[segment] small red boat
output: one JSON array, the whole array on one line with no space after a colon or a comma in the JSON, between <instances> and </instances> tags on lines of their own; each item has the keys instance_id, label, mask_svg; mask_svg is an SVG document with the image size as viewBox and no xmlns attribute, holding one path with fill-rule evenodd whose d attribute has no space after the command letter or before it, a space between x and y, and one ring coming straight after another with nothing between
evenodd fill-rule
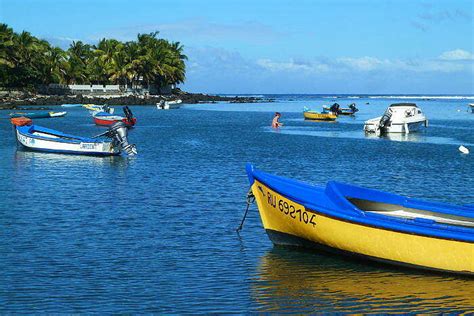
<instances>
[{"instance_id":1,"label":"small red boat","mask_svg":"<svg viewBox=\"0 0 474 316\"><path fill-rule=\"evenodd\" d=\"M131 111L128 107L124 107L123 112L124 110L125 117L117 115L111 115L110 113L104 112L99 112L93 115L94 121L96 125L105 126L109 126L114 124L115 123L120 121L126 124L127 127L133 127L136 123L136 119L133 115Z\"/></svg>"}]
</instances>

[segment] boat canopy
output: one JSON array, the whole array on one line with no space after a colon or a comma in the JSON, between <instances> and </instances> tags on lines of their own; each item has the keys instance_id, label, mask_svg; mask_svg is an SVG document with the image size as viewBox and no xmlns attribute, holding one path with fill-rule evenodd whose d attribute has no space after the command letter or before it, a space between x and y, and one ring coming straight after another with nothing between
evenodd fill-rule
<instances>
[{"instance_id":1,"label":"boat canopy","mask_svg":"<svg viewBox=\"0 0 474 316\"><path fill-rule=\"evenodd\" d=\"M390 107L403 107L401 106L408 107L416 107L418 106L414 103L393 103L395 104L391 104Z\"/></svg>"}]
</instances>

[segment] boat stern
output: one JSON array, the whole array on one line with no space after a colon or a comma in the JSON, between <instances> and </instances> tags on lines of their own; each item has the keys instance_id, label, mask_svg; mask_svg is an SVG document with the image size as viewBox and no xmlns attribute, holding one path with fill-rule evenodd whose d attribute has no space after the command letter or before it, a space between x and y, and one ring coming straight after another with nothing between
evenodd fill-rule
<instances>
[{"instance_id":1,"label":"boat stern","mask_svg":"<svg viewBox=\"0 0 474 316\"><path fill-rule=\"evenodd\" d=\"M364 132L369 133L376 133L377 131L380 127L380 117L378 118L376 118L368 120L364 122Z\"/></svg>"}]
</instances>

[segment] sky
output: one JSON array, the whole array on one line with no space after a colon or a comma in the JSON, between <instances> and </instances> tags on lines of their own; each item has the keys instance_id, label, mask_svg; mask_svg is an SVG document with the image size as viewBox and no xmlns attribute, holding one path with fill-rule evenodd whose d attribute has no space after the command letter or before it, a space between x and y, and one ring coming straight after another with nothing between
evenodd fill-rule
<instances>
[{"instance_id":1,"label":"sky","mask_svg":"<svg viewBox=\"0 0 474 316\"><path fill-rule=\"evenodd\" d=\"M241 94L287 93L332 94L474 94L474 0L411 0L292 0L239 0L202 1L182 0L163 1L140 0L0 0L0 22L8 25L18 32L25 30L65 49L75 39L93 44L102 38L114 38L125 41L134 39L138 33L160 32L159 36L183 44L188 57L186 79L181 88L191 92Z\"/></svg>"}]
</instances>

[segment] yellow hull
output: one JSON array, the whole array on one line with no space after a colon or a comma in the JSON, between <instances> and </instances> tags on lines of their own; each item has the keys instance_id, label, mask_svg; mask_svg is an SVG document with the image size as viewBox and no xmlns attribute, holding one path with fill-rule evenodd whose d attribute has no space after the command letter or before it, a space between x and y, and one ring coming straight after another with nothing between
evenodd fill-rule
<instances>
[{"instance_id":1,"label":"yellow hull","mask_svg":"<svg viewBox=\"0 0 474 316\"><path fill-rule=\"evenodd\" d=\"M305 119L314 120L323 120L332 121L336 120L337 116L335 114L329 113L324 113L308 112L309 111L303 113Z\"/></svg>"},{"instance_id":2,"label":"yellow hull","mask_svg":"<svg viewBox=\"0 0 474 316\"><path fill-rule=\"evenodd\" d=\"M274 191L255 179L251 189L255 196L263 225L273 243L282 245L303 246L313 246L368 258L397 264L459 273L474 274L474 243L457 241L403 233L341 220L330 217L317 210L310 210L299 204Z\"/></svg>"}]
</instances>

